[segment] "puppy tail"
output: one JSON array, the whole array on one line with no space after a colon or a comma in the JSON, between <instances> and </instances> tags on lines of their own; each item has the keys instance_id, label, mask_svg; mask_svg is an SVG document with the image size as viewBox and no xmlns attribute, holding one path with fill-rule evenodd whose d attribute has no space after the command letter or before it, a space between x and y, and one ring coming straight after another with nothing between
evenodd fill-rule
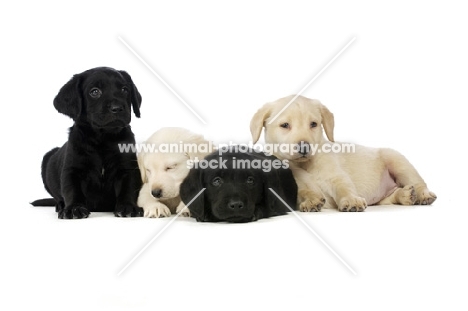
<instances>
[{"instance_id":1,"label":"puppy tail","mask_svg":"<svg viewBox=\"0 0 468 311\"><path fill-rule=\"evenodd\" d=\"M48 198L46 199L42 199L36 200L30 203L31 205L36 206L56 206L57 202L52 198Z\"/></svg>"}]
</instances>

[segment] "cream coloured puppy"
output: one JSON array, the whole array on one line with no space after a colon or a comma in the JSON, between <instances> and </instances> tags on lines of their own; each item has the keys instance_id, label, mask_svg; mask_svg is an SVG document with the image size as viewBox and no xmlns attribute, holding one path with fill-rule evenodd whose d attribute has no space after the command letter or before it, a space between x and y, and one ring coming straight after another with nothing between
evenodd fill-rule
<instances>
[{"instance_id":1,"label":"cream coloured puppy","mask_svg":"<svg viewBox=\"0 0 468 311\"><path fill-rule=\"evenodd\" d=\"M145 217L157 218L162 217L167 217L175 213L179 213L185 206L180 198L179 191L180 185L187 175L190 169L188 161L193 161L200 160L213 151L212 144L201 135L193 133L183 128L176 128L169 127L160 129L156 132L143 143L142 151L138 153L137 157L143 183L143 185L139 193L137 204L143 208ZM180 215L189 216L189 210L185 209Z\"/></svg>"},{"instance_id":2,"label":"cream coloured puppy","mask_svg":"<svg viewBox=\"0 0 468 311\"><path fill-rule=\"evenodd\" d=\"M341 211L364 211L367 205L388 204L412 205L417 204L432 204L436 199L436 195L428 189L424 181L410 162L402 155L395 150L382 148L371 148L358 145L344 144L334 143L334 116L327 108L317 100L299 96L282 112L279 112L295 97L292 95L266 104L253 116L250 126L253 142L257 142L264 127L265 129L265 143L279 148L273 154L283 160L288 159L298 185L298 202L300 211L320 211L322 206L337 208ZM329 152L334 150L339 150L342 152ZM323 130L328 139L324 137Z\"/></svg>"}]
</instances>

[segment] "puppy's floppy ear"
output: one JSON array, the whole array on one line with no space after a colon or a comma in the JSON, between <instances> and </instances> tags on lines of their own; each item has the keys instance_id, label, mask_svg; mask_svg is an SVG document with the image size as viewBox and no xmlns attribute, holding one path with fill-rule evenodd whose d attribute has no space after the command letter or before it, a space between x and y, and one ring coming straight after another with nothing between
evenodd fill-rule
<instances>
[{"instance_id":1,"label":"puppy's floppy ear","mask_svg":"<svg viewBox=\"0 0 468 311\"><path fill-rule=\"evenodd\" d=\"M329 140L329 141L334 142L334 117L333 113L331 113L327 107L322 104L321 104L320 108L322 119L322 124L325 132Z\"/></svg>"},{"instance_id":2,"label":"puppy's floppy ear","mask_svg":"<svg viewBox=\"0 0 468 311\"><path fill-rule=\"evenodd\" d=\"M140 110L142 99L142 98L137 88L133 82L130 75L127 72L123 71L119 71L128 83L130 84L131 88L131 99L133 111L136 117L140 118Z\"/></svg>"},{"instance_id":3,"label":"puppy's floppy ear","mask_svg":"<svg viewBox=\"0 0 468 311\"><path fill-rule=\"evenodd\" d=\"M82 98L81 83L83 78L83 74L76 74L61 88L59 92L56 96L53 102L55 107L57 111L68 116L74 120L78 118L81 113L82 107Z\"/></svg>"},{"instance_id":4,"label":"puppy's floppy ear","mask_svg":"<svg viewBox=\"0 0 468 311\"><path fill-rule=\"evenodd\" d=\"M270 172L264 173L264 205L267 211L265 217L280 215L284 215L291 210L271 191L274 191L291 209L296 210L298 188L290 169L286 168L280 168L278 169L272 169Z\"/></svg>"},{"instance_id":5,"label":"puppy's floppy ear","mask_svg":"<svg viewBox=\"0 0 468 311\"><path fill-rule=\"evenodd\" d=\"M201 160L214 151L213 144L213 143L205 139L202 135L197 134L193 134L185 143L192 144L196 144L197 148L194 150L190 148L188 152L186 153L190 160Z\"/></svg>"},{"instance_id":6,"label":"puppy's floppy ear","mask_svg":"<svg viewBox=\"0 0 468 311\"><path fill-rule=\"evenodd\" d=\"M204 169L192 168L187 176L182 183L180 187L180 195L181 199L186 205L193 200L188 207L190 211L192 217L196 218L196 220L202 222L207 221L205 211L205 199L204 201L205 193L201 193L194 201L193 198L204 188L202 183L203 173Z\"/></svg>"},{"instance_id":7,"label":"puppy's floppy ear","mask_svg":"<svg viewBox=\"0 0 468 311\"><path fill-rule=\"evenodd\" d=\"M254 115L251 120L250 125L250 129L253 143L256 143L259 139L266 119L270 116L272 107L271 104L266 104L258 110Z\"/></svg>"}]
</instances>

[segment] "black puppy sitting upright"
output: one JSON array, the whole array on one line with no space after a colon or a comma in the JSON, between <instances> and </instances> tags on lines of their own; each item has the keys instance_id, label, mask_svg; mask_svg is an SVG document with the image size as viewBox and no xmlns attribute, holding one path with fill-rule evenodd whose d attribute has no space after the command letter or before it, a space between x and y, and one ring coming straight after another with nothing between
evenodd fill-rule
<instances>
[{"instance_id":1,"label":"black puppy sitting upright","mask_svg":"<svg viewBox=\"0 0 468 311\"><path fill-rule=\"evenodd\" d=\"M46 190L52 195L53 199L36 200L30 204L37 206L55 204L60 219L85 218L93 211L100 212L114 212L116 217L142 216L142 210L136 204L138 193L141 187L141 179L135 153L121 153L118 144L136 144L130 125L132 106L136 117L140 117L141 96L128 73L105 67L99 67L74 75L70 81L63 86L54 100L56 110L74 119L74 124L70 129L68 141L60 148L55 148L45 154L42 164L42 177Z\"/></svg>"}]
</instances>

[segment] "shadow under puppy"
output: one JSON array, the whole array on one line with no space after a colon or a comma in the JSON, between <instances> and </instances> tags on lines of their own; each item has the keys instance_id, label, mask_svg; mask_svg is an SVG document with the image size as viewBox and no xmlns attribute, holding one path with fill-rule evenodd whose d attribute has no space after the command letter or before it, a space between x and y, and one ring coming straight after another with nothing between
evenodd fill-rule
<instances>
[{"instance_id":1,"label":"shadow under puppy","mask_svg":"<svg viewBox=\"0 0 468 311\"><path fill-rule=\"evenodd\" d=\"M291 171L288 167L287 162L283 162L273 156L269 156L255 151L245 152L240 152L236 146L229 148L222 148L207 156L203 161L196 163L182 184L180 190L182 201L187 205L192 217L201 222L248 222L279 215L283 215L290 211L278 197L272 192L270 188L292 208L296 210L297 186Z\"/></svg>"},{"instance_id":2,"label":"shadow under puppy","mask_svg":"<svg viewBox=\"0 0 468 311\"><path fill-rule=\"evenodd\" d=\"M93 211L100 212L114 212L116 217L142 216L142 210L136 204L138 193L141 186L141 181L135 152L120 152L119 144L135 144L135 140L129 124L131 120L131 108L136 116L140 117L141 96L128 73L105 67L97 67L73 76L71 80L62 87L54 100L54 105L57 110L73 119L74 123L69 132L68 141L60 148L55 148L45 154L42 163L42 178L46 189L54 198L39 200L30 203L35 206L55 206L60 219L85 218Z\"/></svg>"},{"instance_id":3,"label":"shadow under puppy","mask_svg":"<svg viewBox=\"0 0 468 311\"><path fill-rule=\"evenodd\" d=\"M189 216L189 210L183 210L185 206L181 201L179 193L179 189L182 182L190 170L188 161L200 160L213 151L212 145L209 141L205 140L203 136L182 128L170 127L160 129L156 132L144 142L146 150L139 153L137 157L143 183L138 199L138 205L143 208L145 217L155 218L164 217L168 217L172 214L182 212L181 216Z\"/></svg>"}]
</instances>

